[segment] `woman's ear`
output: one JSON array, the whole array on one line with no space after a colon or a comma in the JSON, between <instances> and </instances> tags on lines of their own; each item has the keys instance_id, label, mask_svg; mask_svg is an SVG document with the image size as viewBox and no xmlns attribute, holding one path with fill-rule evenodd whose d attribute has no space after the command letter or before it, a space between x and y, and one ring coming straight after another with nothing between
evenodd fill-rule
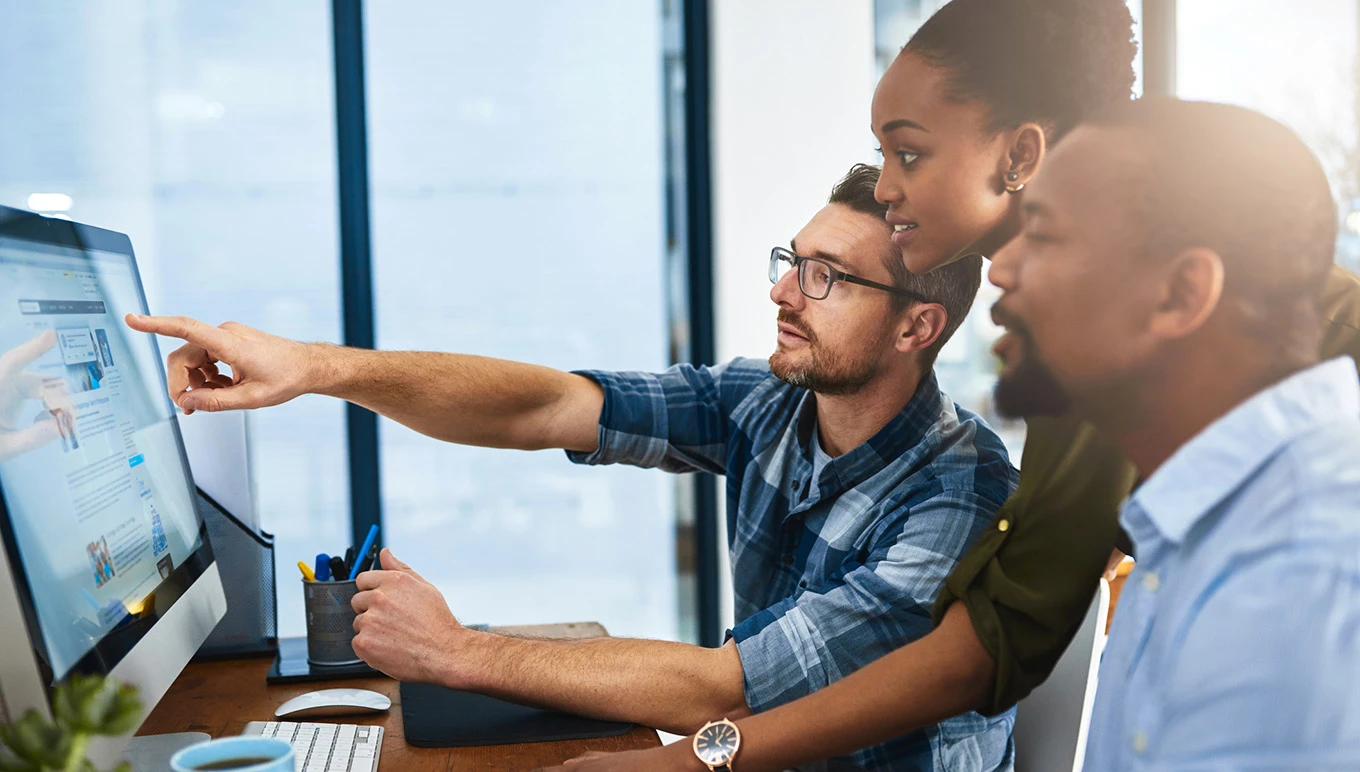
<instances>
[{"instance_id":1,"label":"woman's ear","mask_svg":"<svg viewBox=\"0 0 1360 772\"><path fill-rule=\"evenodd\" d=\"M908 353L924 351L934 344L943 333L947 322L947 312L942 305L935 303L919 303L908 311L904 318L904 322L897 337L896 350L902 353Z\"/></svg>"},{"instance_id":2,"label":"woman's ear","mask_svg":"<svg viewBox=\"0 0 1360 772\"><path fill-rule=\"evenodd\" d=\"M1002 171L1003 187L1009 192L1019 192L1033 177L1042 163L1046 150L1046 135L1042 125L1029 121L1011 132L1011 139Z\"/></svg>"}]
</instances>

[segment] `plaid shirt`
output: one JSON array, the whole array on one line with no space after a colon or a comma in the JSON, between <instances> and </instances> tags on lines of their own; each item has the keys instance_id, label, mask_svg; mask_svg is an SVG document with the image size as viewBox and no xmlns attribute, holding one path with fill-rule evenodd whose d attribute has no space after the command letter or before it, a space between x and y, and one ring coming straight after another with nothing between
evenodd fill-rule
<instances>
[{"instance_id":1,"label":"plaid shirt","mask_svg":"<svg viewBox=\"0 0 1360 772\"><path fill-rule=\"evenodd\" d=\"M710 368L678 365L660 374L585 371L605 392L597 452L567 454L578 464L624 463L674 472L703 471L727 475L729 541L738 624L731 632L741 656L746 702L756 713L810 694L932 630L931 603L958 559L987 526L1019 480L998 437L978 417L958 407L941 392L932 373L905 408L869 441L833 460L813 482L810 442L816 418L814 395L771 376L765 361L740 359ZM990 719L972 712L814 768L885 770L1008 770L1014 761L1010 740L1013 710Z\"/></svg>"}]
</instances>

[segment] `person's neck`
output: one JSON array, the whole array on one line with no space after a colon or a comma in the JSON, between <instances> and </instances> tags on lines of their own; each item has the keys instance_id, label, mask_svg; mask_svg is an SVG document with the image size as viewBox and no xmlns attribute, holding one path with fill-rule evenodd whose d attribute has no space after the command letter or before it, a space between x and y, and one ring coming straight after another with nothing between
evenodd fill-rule
<instances>
[{"instance_id":1,"label":"person's neck","mask_svg":"<svg viewBox=\"0 0 1360 772\"><path fill-rule=\"evenodd\" d=\"M1019 206L1011 205L1003 219L998 225L977 241L960 253L959 257L971 254L977 254L989 258L1015 237L1019 233L1021 224Z\"/></svg>"},{"instance_id":2,"label":"person's neck","mask_svg":"<svg viewBox=\"0 0 1360 772\"><path fill-rule=\"evenodd\" d=\"M924 375L918 366L913 364L894 371L884 372L864 387L852 394L840 395L815 394L818 432L822 449L833 459L868 441L901 412L914 396Z\"/></svg>"},{"instance_id":3,"label":"person's neck","mask_svg":"<svg viewBox=\"0 0 1360 772\"><path fill-rule=\"evenodd\" d=\"M1177 357L1130 389L1122 401L1110 400L1100 418L1093 417L1092 422L1108 434L1134 464L1142 479L1148 479L1182 446L1250 398L1311 365L1311 360L1288 365L1266 361L1257 351L1225 346L1215 351L1209 348Z\"/></svg>"}]
</instances>

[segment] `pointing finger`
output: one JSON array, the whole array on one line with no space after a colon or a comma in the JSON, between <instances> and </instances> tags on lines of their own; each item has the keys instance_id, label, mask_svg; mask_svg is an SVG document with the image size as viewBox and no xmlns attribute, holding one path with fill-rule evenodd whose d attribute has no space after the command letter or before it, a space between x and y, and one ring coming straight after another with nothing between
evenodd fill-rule
<instances>
[{"instance_id":1,"label":"pointing finger","mask_svg":"<svg viewBox=\"0 0 1360 772\"><path fill-rule=\"evenodd\" d=\"M125 320L129 327L137 331L179 338L213 353L217 358L230 360L227 354L231 351L233 339L229 332L189 317L179 316L148 316L128 313Z\"/></svg>"}]
</instances>

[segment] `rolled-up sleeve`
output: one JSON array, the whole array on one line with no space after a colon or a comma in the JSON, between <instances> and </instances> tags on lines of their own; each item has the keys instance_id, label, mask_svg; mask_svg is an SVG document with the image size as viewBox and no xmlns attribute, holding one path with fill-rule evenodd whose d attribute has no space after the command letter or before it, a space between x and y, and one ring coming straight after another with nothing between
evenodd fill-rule
<instances>
[{"instance_id":1,"label":"rolled-up sleeve","mask_svg":"<svg viewBox=\"0 0 1360 772\"><path fill-rule=\"evenodd\" d=\"M575 463L589 465L624 464L679 473L700 471L721 474L725 472L729 417L723 398L729 366L701 367L678 364L662 373L585 371L577 373L596 381L604 390L604 405L601 413L597 450L590 453L567 451L568 458Z\"/></svg>"},{"instance_id":2,"label":"rolled-up sleeve","mask_svg":"<svg viewBox=\"0 0 1360 772\"><path fill-rule=\"evenodd\" d=\"M878 540L882 545L861 565L830 586L810 589L750 616L731 631L742 662L745 696L750 709L759 712L796 699L826 686L931 630L931 606L945 579L974 536L987 524L1000 502L991 502L970 492L949 491L913 507L907 517L887 517L900 529L895 538Z\"/></svg>"},{"instance_id":3,"label":"rolled-up sleeve","mask_svg":"<svg viewBox=\"0 0 1360 772\"><path fill-rule=\"evenodd\" d=\"M937 599L934 614L938 622L953 602L963 602L979 640L996 663L996 679L991 702L981 712L991 716L1006 711L1046 679L1084 618L1118 535L1118 507L1133 485L1135 470L1117 449L1090 426L1072 418L1031 420L1022 462L1019 486L975 545L960 560Z\"/></svg>"}]
</instances>

